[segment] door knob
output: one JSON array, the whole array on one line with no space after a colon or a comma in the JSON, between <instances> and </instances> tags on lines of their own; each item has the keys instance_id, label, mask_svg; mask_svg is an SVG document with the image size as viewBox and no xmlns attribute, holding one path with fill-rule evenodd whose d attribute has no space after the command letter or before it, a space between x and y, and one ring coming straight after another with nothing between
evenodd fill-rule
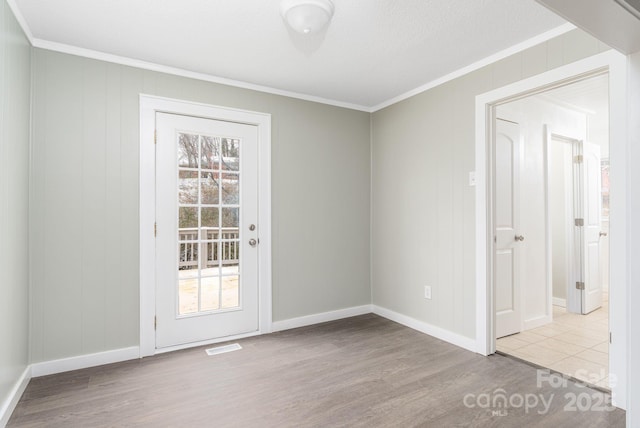
<instances>
[{"instance_id":1,"label":"door knob","mask_svg":"<svg viewBox=\"0 0 640 428\"><path fill-rule=\"evenodd\" d=\"M515 238L516 241L524 241L525 237L524 239L524 236L520 235L516 235Z\"/></svg>"},{"instance_id":2,"label":"door knob","mask_svg":"<svg viewBox=\"0 0 640 428\"><path fill-rule=\"evenodd\" d=\"M607 236L607 232L599 232L599 235L600 237Z\"/></svg>"},{"instance_id":3,"label":"door knob","mask_svg":"<svg viewBox=\"0 0 640 428\"><path fill-rule=\"evenodd\" d=\"M249 245L253 247L255 247L257 243L256 239L250 239L249 241Z\"/></svg>"}]
</instances>

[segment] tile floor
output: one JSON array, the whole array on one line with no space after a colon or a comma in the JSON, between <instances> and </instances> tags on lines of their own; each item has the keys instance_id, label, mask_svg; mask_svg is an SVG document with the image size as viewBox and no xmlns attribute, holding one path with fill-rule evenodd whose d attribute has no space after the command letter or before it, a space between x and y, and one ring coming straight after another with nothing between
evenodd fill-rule
<instances>
[{"instance_id":1,"label":"tile floor","mask_svg":"<svg viewBox=\"0 0 640 428\"><path fill-rule=\"evenodd\" d=\"M497 350L502 352L533 363L571 376L589 383L606 388L614 381L614 376L609 377L608 362L608 299L605 295L603 307L587 315L567 313L564 307L553 306L553 322L547 325L502 338L496 341Z\"/></svg>"}]
</instances>

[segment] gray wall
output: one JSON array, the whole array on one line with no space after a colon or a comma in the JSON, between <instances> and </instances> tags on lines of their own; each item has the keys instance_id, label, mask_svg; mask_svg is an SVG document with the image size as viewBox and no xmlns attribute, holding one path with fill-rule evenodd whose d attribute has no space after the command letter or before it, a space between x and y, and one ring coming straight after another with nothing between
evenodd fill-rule
<instances>
[{"instance_id":1,"label":"gray wall","mask_svg":"<svg viewBox=\"0 0 640 428\"><path fill-rule=\"evenodd\" d=\"M470 338L475 337L475 220L474 188L468 185L468 172L474 170L475 130L475 96L519 80L598 53L608 49L605 45L580 30L575 30L374 113L372 117L372 296L374 304ZM432 285L432 300L423 299L424 285Z\"/></svg>"},{"instance_id":2,"label":"gray wall","mask_svg":"<svg viewBox=\"0 0 640 428\"><path fill-rule=\"evenodd\" d=\"M370 114L158 73L43 50L34 49L33 153L31 214L32 363L137 345L139 320L138 233L139 93L143 93L262 112L272 113L273 299L274 321L370 303L369 259L370 139Z\"/></svg>"},{"instance_id":3,"label":"gray wall","mask_svg":"<svg viewBox=\"0 0 640 428\"><path fill-rule=\"evenodd\" d=\"M28 194L30 95L30 48L27 40L5 1L0 3L0 407L28 364L28 316L29 310L28 295Z\"/></svg>"}]
</instances>

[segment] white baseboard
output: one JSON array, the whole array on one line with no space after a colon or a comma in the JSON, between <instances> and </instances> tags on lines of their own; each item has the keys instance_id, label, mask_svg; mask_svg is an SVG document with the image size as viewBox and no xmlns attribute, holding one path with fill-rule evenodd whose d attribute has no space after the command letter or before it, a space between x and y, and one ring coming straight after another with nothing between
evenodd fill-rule
<instances>
[{"instance_id":1,"label":"white baseboard","mask_svg":"<svg viewBox=\"0 0 640 428\"><path fill-rule=\"evenodd\" d=\"M555 306L566 308L566 299L559 298L555 297L553 297L552 304Z\"/></svg>"},{"instance_id":2,"label":"white baseboard","mask_svg":"<svg viewBox=\"0 0 640 428\"><path fill-rule=\"evenodd\" d=\"M331 321L371 313L372 309L371 305L362 305L338 310L321 313L274 322L272 324L272 332L281 331Z\"/></svg>"},{"instance_id":3,"label":"white baseboard","mask_svg":"<svg viewBox=\"0 0 640 428\"><path fill-rule=\"evenodd\" d=\"M372 311L373 313L411 328L444 341L468 350L473 352L477 352L477 345L476 340L458 334L413 318L376 305L372 305Z\"/></svg>"},{"instance_id":4,"label":"white baseboard","mask_svg":"<svg viewBox=\"0 0 640 428\"><path fill-rule=\"evenodd\" d=\"M0 427L4 428L8 422L15 408L23 394L32 376L31 366L27 366L9 393L0 404Z\"/></svg>"},{"instance_id":5,"label":"white baseboard","mask_svg":"<svg viewBox=\"0 0 640 428\"><path fill-rule=\"evenodd\" d=\"M539 317L527 320L525 320L523 324L523 328L524 330L528 330L543 326L552 322L552 317L550 314L549 316L545 315Z\"/></svg>"},{"instance_id":6,"label":"white baseboard","mask_svg":"<svg viewBox=\"0 0 640 428\"><path fill-rule=\"evenodd\" d=\"M140 358L139 346L124 348L97 353L78 356L43 362L35 363L31 365L31 373L33 377L37 377L91 367L114 363L129 360Z\"/></svg>"}]
</instances>

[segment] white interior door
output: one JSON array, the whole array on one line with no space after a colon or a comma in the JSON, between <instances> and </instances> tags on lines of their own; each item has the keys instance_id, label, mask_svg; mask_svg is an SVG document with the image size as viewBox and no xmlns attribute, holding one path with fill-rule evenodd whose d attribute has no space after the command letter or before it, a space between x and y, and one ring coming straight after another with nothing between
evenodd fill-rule
<instances>
[{"instance_id":1,"label":"white interior door","mask_svg":"<svg viewBox=\"0 0 640 428\"><path fill-rule=\"evenodd\" d=\"M522 313L520 297L520 276L519 267L520 247L524 239L519 230L519 179L521 140L519 124L497 118L495 130L494 159L495 170L494 217L495 231L494 240L495 244L494 265L496 332L496 338L520 332L522 328Z\"/></svg>"},{"instance_id":2,"label":"white interior door","mask_svg":"<svg viewBox=\"0 0 640 428\"><path fill-rule=\"evenodd\" d=\"M156 124L156 349L258 331L258 139L256 126L172 114L156 113Z\"/></svg>"},{"instance_id":3,"label":"white interior door","mask_svg":"<svg viewBox=\"0 0 640 428\"><path fill-rule=\"evenodd\" d=\"M584 288L582 292L582 313L587 314L602 306L602 286L600 270L600 243L601 221L601 159L599 146L588 142L581 142L582 162L576 164L580 177L580 191L578 200L579 210L577 218L582 218L584 226L576 226L575 228L580 244L581 253L580 262L580 274Z\"/></svg>"}]
</instances>

